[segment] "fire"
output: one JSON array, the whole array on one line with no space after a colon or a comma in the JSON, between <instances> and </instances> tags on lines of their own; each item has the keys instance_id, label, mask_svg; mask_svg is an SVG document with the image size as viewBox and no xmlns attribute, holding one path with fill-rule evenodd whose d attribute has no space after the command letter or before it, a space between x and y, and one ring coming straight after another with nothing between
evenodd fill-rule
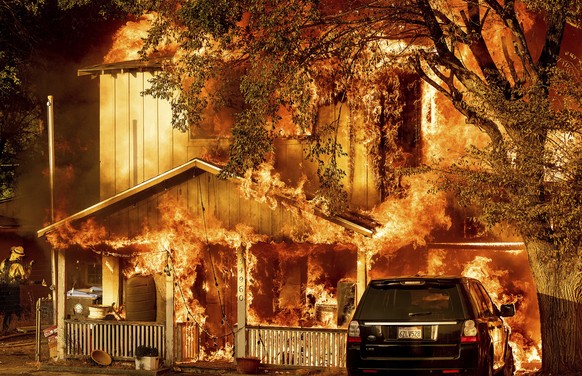
<instances>
[{"instance_id":1,"label":"fire","mask_svg":"<svg viewBox=\"0 0 582 376\"><path fill-rule=\"evenodd\" d=\"M517 316L509 320L514 330L513 343L518 368L538 357L541 349L538 333L529 330L536 319L535 295L525 276L510 276L509 269L494 263L498 255L452 253L443 249L425 250L431 234L436 229L448 230L453 222L447 211L449 200L444 192L436 193L430 182L438 178L428 173L402 177L400 182L405 193L394 195L363 214L377 223L372 238L357 234L322 217L314 202L308 199L304 187L308 182L304 175L293 187L285 183L270 162L238 180L242 197L265 204L272 210L284 210L292 213L292 221L281 225L280 234L273 238L258 234L256 229L240 224L229 227L204 212L197 214L176 198L166 195L159 197L160 222L155 224L144 224L142 232L129 236L118 236L95 220L87 220L78 228L67 225L47 236L54 248L64 249L73 244L92 251L127 258L125 275L150 274L162 282L172 275L175 279L174 306L176 321L192 321L199 324L205 337L200 360L233 360L232 342L221 339L232 335L234 322L232 290L236 288L236 252L244 248L247 291L246 295L247 321L249 325L306 326L338 328L339 282L356 280L356 264L362 262L357 253L363 250L369 279L390 274L461 274L475 277L483 281L497 304L512 302L519 306ZM462 156L470 145L483 146L487 141L486 136L471 126L431 87L422 87L421 109L422 161L442 160L446 164ZM128 23L115 34L115 42L104 62L111 62L136 59L154 15L148 15ZM281 127L283 135L297 134L286 111L282 109L280 114L285 120ZM354 124L354 134L365 134L366 123ZM501 260L511 262L510 253L503 253ZM228 313L223 306L231 304Z\"/></svg>"},{"instance_id":2,"label":"fire","mask_svg":"<svg viewBox=\"0 0 582 376\"><path fill-rule=\"evenodd\" d=\"M160 197L159 212L163 215L154 230L145 225L142 233L129 237L114 236L95 220L84 221L79 229L68 225L47 236L55 248L65 248L74 244L90 250L127 257L126 277L136 273L157 275L163 283L167 272L175 276L175 316L177 321L193 321L201 326L206 346L200 359L232 359L231 342L218 339L232 332L234 316L212 309L200 298L229 301L229 293L236 285L236 249L245 248L247 295L247 324L252 325L305 326L332 328L338 327L338 283L347 279L354 282L358 248L367 251L367 266L370 278L397 273L407 273L400 259L415 260L416 264L411 264L410 273L449 274L462 274L475 277L484 282L496 303L515 302L519 313L509 322L514 331L513 341L518 367L530 362L540 353L539 336L529 329L535 320L535 294L531 285L524 284L525 275L510 275L509 268L498 266L516 264L515 258L523 256L523 252L503 252L501 260L495 266L493 254L467 254L456 250L430 249L424 258L408 245L415 243L422 250L431 229L450 226L450 219L445 213L446 197L429 195L425 176L415 176L402 180L409 188L407 196L390 199L370 212L378 223L382 223L372 238L352 233L316 215L314 206L306 200L302 189L285 186L269 165L257 173L239 181L242 192L251 199L260 201L276 209L280 207L293 213L295 226L284 227L283 240L276 241L258 234L251 228L240 224L229 230L219 220L207 215L196 215L175 198L165 194ZM384 261L393 266L386 269ZM298 205L289 205L293 199Z\"/></svg>"},{"instance_id":3,"label":"fire","mask_svg":"<svg viewBox=\"0 0 582 376\"><path fill-rule=\"evenodd\" d=\"M536 293L533 283L527 282L532 280L531 276L526 276L527 268L519 267L527 262L527 256L523 250L491 251L467 251L436 249L430 251L430 255L427 261L427 274L459 274L478 279L482 282L496 305L514 303L516 307L516 316L505 319L512 328L511 341L517 369L530 369L541 362L541 342L539 330L539 313L536 301Z\"/></svg>"},{"instance_id":4,"label":"fire","mask_svg":"<svg viewBox=\"0 0 582 376\"><path fill-rule=\"evenodd\" d=\"M147 38L147 34L152 24L153 18L152 14L142 15L137 21L129 21L115 33L113 40L113 44L110 50L104 58L104 63L109 63L123 61L135 60L140 59L139 52L143 46L143 39Z\"/></svg>"},{"instance_id":5,"label":"fire","mask_svg":"<svg viewBox=\"0 0 582 376\"><path fill-rule=\"evenodd\" d=\"M156 15L152 13L141 15L137 20L127 22L120 28L116 32L113 37L113 43L109 51L103 59L103 64L126 61L137 60L141 58L140 53L144 45L144 41L147 37L148 31L151 27L154 21ZM176 50L176 45L168 42L164 45L157 47L156 51L147 51L148 56L156 55L161 56L174 54Z\"/></svg>"}]
</instances>

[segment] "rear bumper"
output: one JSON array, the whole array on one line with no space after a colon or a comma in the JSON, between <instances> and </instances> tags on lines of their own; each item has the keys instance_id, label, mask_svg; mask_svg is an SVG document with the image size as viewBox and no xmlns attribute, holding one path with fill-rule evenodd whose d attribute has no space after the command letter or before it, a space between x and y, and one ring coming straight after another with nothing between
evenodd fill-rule
<instances>
[{"instance_id":1,"label":"rear bumper","mask_svg":"<svg viewBox=\"0 0 582 376\"><path fill-rule=\"evenodd\" d=\"M376 375L380 376L389 375L441 375L445 374L450 375L477 375L479 358L478 347L475 343L470 345L461 345L458 356L447 358L418 358L412 357L408 358L372 357L361 357L360 345L349 345L347 349L347 356L346 360L348 372L350 376L366 375L367 376Z\"/></svg>"}]
</instances>

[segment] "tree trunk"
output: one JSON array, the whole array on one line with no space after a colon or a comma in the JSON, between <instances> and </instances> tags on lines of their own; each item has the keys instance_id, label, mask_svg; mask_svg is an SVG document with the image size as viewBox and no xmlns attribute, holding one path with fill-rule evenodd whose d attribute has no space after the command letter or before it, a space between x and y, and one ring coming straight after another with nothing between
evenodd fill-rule
<instances>
[{"instance_id":1,"label":"tree trunk","mask_svg":"<svg viewBox=\"0 0 582 376\"><path fill-rule=\"evenodd\" d=\"M582 258L575 252L570 252L558 248L552 243L537 239L526 239L525 243L528 253L530 266L536 285L540 316L542 344L542 374L561 375L582 374Z\"/></svg>"}]
</instances>

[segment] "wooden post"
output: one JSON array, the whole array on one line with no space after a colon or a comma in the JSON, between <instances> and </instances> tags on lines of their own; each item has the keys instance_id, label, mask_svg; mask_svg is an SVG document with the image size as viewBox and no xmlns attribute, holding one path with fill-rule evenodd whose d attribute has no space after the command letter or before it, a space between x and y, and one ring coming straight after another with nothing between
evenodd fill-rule
<instances>
[{"instance_id":1,"label":"wooden post","mask_svg":"<svg viewBox=\"0 0 582 376\"><path fill-rule=\"evenodd\" d=\"M365 250L358 249L357 258L357 275L356 298L356 305L358 301L359 302L362 295L367 285L367 256Z\"/></svg>"},{"instance_id":2,"label":"wooden post","mask_svg":"<svg viewBox=\"0 0 582 376\"><path fill-rule=\"evenodd\" d=\"M175 358L174 339L175 330L174 301L174 273L173 268L167 265L166 270L166 286L165 290L166 296L166 303L165 339L166 354L165 355L165 364L168 366L173 366ZM168 263L171 263L170 259L168 257Z\"/></svg>"},{"instance_id":3,"label":"wooden post","mask_svg":"<svg viewBox=\"0 0 582 376\"><path fill-rule=\"evenodd\" d=\"M65 324L66 302L66 264L65 251L61 249L62 250L58 250L58 267L57 290L57 301L52 303L57 305L57 317L56 321L57 325L57 358L62 361L65 357Z\"/></svg>"},{"instance_id":4,"label":"wooden post","mask_svg":"<svg viewBox=\"0 0 582 376\"><path fill-rule=\"evenodd\" d=\"M247 307L246 272L246 248L242 246L237 249L237 324L235 338L235 358L246 357L246 336L245 332Z\"/></svg>"}]
</instances>

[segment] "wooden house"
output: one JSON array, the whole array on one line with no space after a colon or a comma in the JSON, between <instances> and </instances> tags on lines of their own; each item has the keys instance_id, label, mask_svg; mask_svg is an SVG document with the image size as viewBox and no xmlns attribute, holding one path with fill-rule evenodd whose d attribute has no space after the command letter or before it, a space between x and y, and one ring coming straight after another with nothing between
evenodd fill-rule
<instances>
[{"instance_id":1,"label":"wooden house","mask_svg":"<svg viewBox=\"0 0 582 376\"><path fill-rule=\"evenodd\" d=\"M79 70L79 75L90 75L99 78L100 103L100 202L38 231L38 237L46 236L94 218L103 230L99 235L106 245L97 245L88 250L82 245L69 244L75 253L86 252L88 259L79 278L72 276L75 269L63 248L58 251L58 297L59 357L87 356L97 347L120 359L132 359L136 345L145 344L159 347L167 365L196 358L198 342L234 347L234 357L257 356L265 362L279 364L343 366L344 329L325 329L296 319L288 327L281 325L268 326L277 315L302 316L293 309L294 302L308 305L305 288L307 282L331 285L339 300L333 308L336 321L340 306L352 305L367 284L368 259L361 245L375 235L376 223L366 216L335 217L327 215L293 197L244 194L241 190L242 179L219 179L220 166L207 160L212 148L226 148L229 140L217 132L217 123L232 121L229 114L210 113L207 133L183 132L172 128L170 102L142 95L152 77L160 68L159 62L132 61L90 67ZM189 247L181 243L162 250L166 258L155 277L156 295L156 317L153 321L130 320L118 321L87 318L67 304L67 293L74 289L73 280L81 281L82 289L90 288L90 278L101 283L100 305L118 307L126 305L131 282L123 272L129 258L136 257L145 246L137 244L114 248L108 240L142 238L144 229L153 230L169 223L166 214L187 208L186 215L172 220L186 225L172 235L202 231L202 235L189 238L207 253L191 260L192 264L180 270L206 277L191 281L185 292L176 279L183 278L178 269L177 247ZM371 146L350 130L350 121L361 119L356 112L341 117L340 140L348 154L341 163L347 172L345 179L351 208L364 212L380 204L384 198L376 167L370 160ZM317 190L316 165L307 161L302 138L290 136L276 140L275 167L282 181L292 186L305 176L304 191L308 194ZM421 121L429 119L432 107L421 108L420 104L421 82L413 79L405 96L406 115L397 140L412 165L419 162L422 143ZM204 324L189 313L178 313L178 308L195 299L203 306L207 320ZM312 240L316 229L301 215L308 212L318 226L331 234L321 243ZM321 108L319 119L323 123L337 114L334 104ZM256 268L267 285L258 290L249 274L249 268ZM312 323L319 320L329 307L321 303L312 314ZM234 235L239 239L231 242L215 236L218 231ZM313 281L312 266L330 279ZM270 318L263 323L252 322L251 315ZM346 294L339 294L340 284L346 282ZM82 233L89 230L82 226L73 230ZM170 197L171 205L160 205ZM217 272L217 264L224 266ZM244 233L250 228L252 235Z\"/></svg>"}]
</instances>

